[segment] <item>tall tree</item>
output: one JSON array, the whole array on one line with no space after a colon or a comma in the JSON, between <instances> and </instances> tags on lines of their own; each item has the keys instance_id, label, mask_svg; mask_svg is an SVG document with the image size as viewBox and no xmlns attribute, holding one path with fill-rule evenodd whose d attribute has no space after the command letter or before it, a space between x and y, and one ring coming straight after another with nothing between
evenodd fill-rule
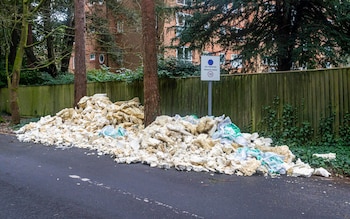
<instances>
[{"instance_id":1,"label":"tall tree","mask_svg":"<svg viewBox=\"0 0 350 219\"><path fill-rule=\"evenodd\" d=\"M86 27L85 8L85 0L75 0L75 61L74 59L75 65L74 88L74 105L76 106L80 99L87 94L87 85L86 68L85 45L85 31Z\"/></svg>"},{"instance_id":2,"label":"tall tree","mask_svg":"<svg viewBox=\"0 0 350 219\"><path fill-rule=\"evenodd\" d=\"M62 42L61 47L62 54L61 67L61 72L68 72L70 60L74 42L74 15L74 11L71 7L67 7L66 10L66 14L67 16L65 21L63 21L65 26Z\"/></svg>"},{"instance_id":3,"label":"tall tree","mask_svg":"<svg viewBox=\"0 0 350 219\"><path fill-rule=\"evenodd\" d=\"M0 21L1 19L0 26L0 38L2 39L2 43L0 45L0 67L1 71L4 71L7 78L7 83L9 86L11 82L10 75L9 70L10 72L10 64L9 60L10 60L11 47L13 43L12 41L12 37L13 29L17 27L16 26L15 22L16 22L15 16L18 9L18 5L14 2L13 2L11 7L10 8L8 4L4 4L4 2L0 2ZM12 19L6 16L5 17L6 13L13 14ZM12 65L13 61L11 64Z\"/></svg>"},{"instance_id":4,"label":"tall tree","mask_svg":"<svg viewBox=\"0 0 350 219\"><path fill-rule=\"evenodd\" d=\"M65 54L56 45L65 44L65 48L69 48L66 42L57 38L64 36L63 31L69 28L61 24L65 15L65 6L70 4L71 0L7 0L0 2L1 31L0 36L3 42L0 46L0 68L5 70L8 80L7 85L10 91L10 106L12 117L12 122L16 124L20 122L20 112L17 94L18 87L20 79L20 74L23 69L36 69L48 71L52 69L54 73L57 72L55 64L59 64L58 60L62 59L62 53L66 57L70 57L70 52ZM56 8L51 13L44 13L51 10L51 5L56 5ZM49 26L45 29L43 24L47 22ZM49 46L44 46L46 41ZM44 5L45 1L50 3ZM55 20L50 23L50 19ZM54 68L47 68L50 66Z\"/></svg>"},{"instance_id":5,"label":"tall tree","mask_svg":"<svg viewBox=\"0 0 350 219\"><path fill-rule=\"evenodd\" d=\"M142 29L143 37L143 54L144 76L144 90L145 122L145 126L147 126L153 122L157 116L161 115L160 108L160 99L158 79L157 68L157 47L156 43L157 39L156 22L155 8L155 4L154 0L141 0Z\"/></svg>"},{"instance_id":6,"label":"tall tree","mask_svg":"<svg viewBox=\"0 0 350 219\"><path fill-rule=\"evenodd\" d=\"M55 61L54 42L54 38L52 34L48 34L46 38L46 45L48 64L48 71L51 76L56 77L58 73L58 72ZM51 1L45 1L44 5L43 5L46 9L43 13L46 19L44 19L44 29L45 33L50 33L53 28L51 19L52 19Z\"/></svg>"},{"instance_id":7,"label":"tall tree","mask_svg":"<svg viewBox=\"0 0 350 219\"><path fill-rule=\"evenodd\" d=\"M20 40L16 51L15 58L13 66L11 79L9 80L10 100L11 117L13 124L20 124L20 112L18 100L18 89L22 64L26 46L27 46L28 30L30 16L32 16L40 7L45 0L41 0L37 6L32 10L30 10L31 0L22 0L22 10L21 25Z\"/></svg>"},{"instance_id":8,"label":"tall tree","mask_svg":"<svg viewBox=\"0 0 350 219\"><path fill-rule=\"evenodd\" d=\"M60 67L62 72L67 72L69 62L74 40L73 6L74 0L45 0L44 4L29 16L28 23L28 33L27 44L25 48L25 61L22 66L27 70L37 70L43 72L47 72L55 78ZM1 23L2 32L0 37L4 40L4 33L10 34L11 38L5 37L9 44L0 44L0 50L4 52L9 45L9 52L7 61L12 69L15 59L17 48L19 44L21 32L21 20L23 11L21 6L23 0L7 0L5 1L0 1ZM30 0L30 11L37 6L38 0ZM0 63L5 63L5 56L0 56Z\"/></svg>"},{"instance_id":9,"label":"tall tree","mask_svg":"<svg viewBox=\"0 0 350 219\"><path fill-rule=\"evenodd\" d=\"M74 10L74 0L46 0L44 5L38 12L32 23L32 38L31 42L27 41L29 45L26 51L27 58L32 64L30 68L49 73L52 77L56 77L58 74L58 69L62 69L60 70L67 73L71 54L73 49L74 37L74 24L73 20L74 18L73 14Z\"/></svg>"},{"instance_id":10,"label":"tall tree","mask_svg":"<svg viewBox=\"0 0 350 219\"><path fill-rule=\"evenodd\" d=\"M184 8L194 15L186 19L186 25L180 36L180 44L191 43L191 48L202 48L210 43L220 44L224 48L238 51L247 68L258 56L270 64L274 62L277 66L277 70L289 70L295 66L305 65L310 68L325 67L329 64L337 66L345 63L350 52L349 17L349 1L336 0L332 1L307 0L239 0L235 1L225 0L196 0L194 4Z\"/></svg>"}]
</instances>

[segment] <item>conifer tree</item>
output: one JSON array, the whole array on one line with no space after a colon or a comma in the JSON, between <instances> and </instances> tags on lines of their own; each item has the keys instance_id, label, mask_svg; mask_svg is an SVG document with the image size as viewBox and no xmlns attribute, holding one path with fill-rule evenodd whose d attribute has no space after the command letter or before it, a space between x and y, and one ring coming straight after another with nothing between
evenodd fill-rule
<instances>
[{"instance_id":1,"label":"conifer tree","mask_svg":"<svg viewBox=\"0 0 350 219\"><path fill-rule=\"evenodd\" d=\"M349 30L350 22L350 1L334 0L330 1L308 0L239 0L235 1L225 0L197 0L184 8L191 14L186 21L186 25L179 36L180 44L190 43L192 48L202 48L206 45L213 43L221 44L222 48L238 51L247 69L258 57L270 64L275 63L279 71L289 70L296 66L306 66L310 68L317 68L331 66L340 66L346 63L350 48L350 34Z\"/></svg>"}]
</instances>

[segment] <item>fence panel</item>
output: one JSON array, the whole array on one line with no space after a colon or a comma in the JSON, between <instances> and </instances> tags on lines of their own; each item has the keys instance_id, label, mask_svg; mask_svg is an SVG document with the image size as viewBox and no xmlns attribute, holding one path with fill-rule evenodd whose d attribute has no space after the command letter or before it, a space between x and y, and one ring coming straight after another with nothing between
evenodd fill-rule
<instances>
[{"instance_id":1,"label":"fence panel","mask_svg":"<svg viewBox=\"0 0 350 219\"><path fill-rule=\"evenodd\" d=\"M231 117L232 121L241 127L250 127L254 131L258 131L258 126L264 115L264 107L271 106L275 98L279 97L280 104L278 114L282 114L283 106L289 104L298 109L298 123L300 124L304 121L310 122L316 132L322 119L335 114L334 128L336 132L343 123L344 116L350 112L350 68L332 69L269 73L263 74L247 74L222 76L220 81L213 83L213 107L212 111L214 116L226 115ZM207 103L208 97L208 83L203 81L198 77L189 78L161 79L159 83L161 99L161 108L162 114L171 115L187 115L194 114L200 117L206 115L208 111ZM53 115L62 109L73 106L74 90L74 85L56 85L52 86L22 86L18 89L20 108L21 116L36 116ZM106 93L113 102L120 100L128 100L138 96L143 104L143 81L130 83L120 82L88 83L88 95L99 93ZM9 94L7 88L1 88L0 93L0 111L9 112Z\"/></svg>"}]
</instances>

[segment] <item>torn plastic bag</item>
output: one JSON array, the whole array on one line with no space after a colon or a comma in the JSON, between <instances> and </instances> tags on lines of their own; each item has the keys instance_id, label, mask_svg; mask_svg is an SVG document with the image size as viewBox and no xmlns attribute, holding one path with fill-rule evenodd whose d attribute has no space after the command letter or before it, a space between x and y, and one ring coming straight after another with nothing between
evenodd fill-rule
<instances>
[{"instance_id":1,"label":"torn plastic bag","mask_svg":"<svg viewBox=\"0 0 350 219\"><path fill-rule=\"evenodd\" d=\"M248 147L241 147L243 148L238 148L235 153L235 158L242 161L248 159L249 157L253 157L257 159L257 160L261 160L262 165L266 166L270 174L285 174L286 172L285 166L284 164L283 157L275 153L271 152L263 152L257 149Z\"/></svg>"},{"instance_id":2,"label":"torn plastic bag","mask_svg":"<svg viewBox=\"0 0 350 219\"><path fill-rule=\"evenodd\" d=\"M113 137L111 138L116 138L120 136L125 136L126 134L126 130L124 128L120 127L117 128L119 129L115 129L113 126L109 125L103 128L99 134L99 135Z\"/></svg>"},{"instance_id":3,"label":"torn plastic bag","mask_svg":"<svg viewBox=\"0 0 350 219\"><path fill-rule=\"evenodd\" d=\"M198 124L199 120L199 118L195 115L189 115L182 117L180 115L176 114L174 117L176 120L181 119L191 123L192 124L196 124L194 125Z\"/></svg>"},{"instance_id":4,"label":"torn plastic bag","mask_svg":"<svg viewBox=\"0 0 350 219\"><path fill-rule=\"evenodd\" d=\"M315 153L314 155L313 153L313 156L321 158L328 160L331 160L336 159L336 153L321 154L319 154Z\"/></svg>"},{"instance_id":5,"label":"torn plastic bag","mask_svg":"<svg viewBox=\"0 0 350 219\"><path fill-rule=\"evenodd\" d=\"M212 136L213 139L223 139L224 142L225 140L225 139L232 142L233 141L243 146L247 146L249 144L248 143L244 137L243 137L239 128L239 127L232 123L229 117L226 117L225 119L218 124L217 130Z\"/></svg>"},{"instance_id":6,"label":"torn plastic bag","mask_svg":"<svg viewBox=\"0 0 350 219\"><path fill-rule=\"evenodd\" d=\"M253 148L246 147L242 147L237 149L234 156L235 156L235 158L241 161L243 160L247 160L249 157L253 157L257 159L257 160L261 160L262 156L262 152L260 150Z\"/></svg>"},{"instance_id":7,"label":"torn plastic bag","mask_svg":"<svg viewBox=\"0 0 350 219\"><path fill-rule=\"evenodd\" d=\"M308 164L301 161L299 157L295 163L295 165L291 166L288 170L288 175L296 177L302 176L303 177L310 177L314 172L314 168L310 168L312 167Z\"/></svg>"},{"instance_id":8,"label":"torn plastic bag","mask_svg":"<svg viewBox=\"0 0 350 219\"><path fill-rule=\"evenodd\" d=\"M331 175L332 174L325 169L321 167L320 168L316 168L313 173L315 175L326 177L330 177Z\"/></svg>"},{"instance_id":9,"label":"torn plastic bag","mask_svg":"<svg viewBox=\"0 0 350 219\"><path fill-rule=\"evenodd\" d=\"M268 169L270 174L285 174L286 172L286 170L284 164L283 157L275 153L271 152L264 152L266 153L262 153L262 165L265 165Z\"/></svg>"}]
</instances>

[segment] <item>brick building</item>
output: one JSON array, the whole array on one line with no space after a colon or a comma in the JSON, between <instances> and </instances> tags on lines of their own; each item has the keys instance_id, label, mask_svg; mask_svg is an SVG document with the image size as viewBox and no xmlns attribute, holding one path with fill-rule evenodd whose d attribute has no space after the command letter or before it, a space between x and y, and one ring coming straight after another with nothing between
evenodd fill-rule
<instances>
[{"instance_id":1,"label":"brick building","mask_svg":"<svg viewBox=\"0 0 350 219\"><path fill-rule=\"evenodd\" d=\"M103 65L110 67L112 72L121 68L125 68L134 70L138 67L142 65L142 30L140 17L134 21L130 22L126 16L122 15L117 15L114 11L108 10L108 8L103 0L87 1L85 9L87 15L86 24L87 22L86 45L86 62L87 70L98 69ZM200 56L206 54L220 56L220 60L222 65L232 70L231 72L240 72L242 67L242 60L238 59L238 52L227 50L217 45L210 46L200 51L199 50L191 51L188 46L176 47L176 41L172 40L181 30L181 26L185 26L185 18L192 15L183 12L177 12L171 16L164 18L157 17L158 42L159 54L165 58L174 58L195 64L200 64ZM110 35L114 42L115 47L109 49L113 51L101 47L99 43L99 32L93 27L92 22L93 16L106 20ZM136 15L140 15L141 11L140 5L135 1L117 0L117 4L122 4L124 8L130 9ZM163 0L166 5L172 7L185 5L189 3L189 0ZM74 73L74 50L70 62L70 71ZM100 28L105 23L95 28Z\"/></svg>"}]
</instances>

